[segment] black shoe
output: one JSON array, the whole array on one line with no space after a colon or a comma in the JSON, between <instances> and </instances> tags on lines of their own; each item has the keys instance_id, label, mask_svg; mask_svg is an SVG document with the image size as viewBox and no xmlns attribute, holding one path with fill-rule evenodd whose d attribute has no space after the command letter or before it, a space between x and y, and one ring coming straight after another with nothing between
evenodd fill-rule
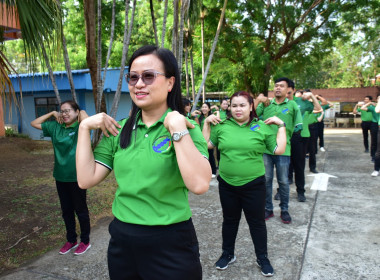
<instances>
[{"instance_id":1,"label":"black shoe","mask_svg":"<svg viewBox=\"0 0 380 280\"><path fill-rule=\"evenodd\" d=\"M315 173L315 174L320 173L315 169L310 169L310 172Z\"/></svg>"},{"instance_id":2,"label":"black shoe","mask_svg":"<svg viewBox=\"0 0 380 280\"><path fill-rule=\"evenodd\" d=\"M269 220L270 218L274 217L274 215L273 211L267 210L265 208L265 220Z\"/></svg>"},{"instance_id":3,"label":"black shoe","mask_svg":"<svg viewBox=\"0 0 380 280\"><path fill-rule=\"evenodd\" d=\"M306 198L304 194L299 193L298 196L298 201L301 202L305 202L306 200Z\"/></svg>"},{"instance_id":4,"label":"black shoe","mask_svg":"<svg viewBox=\"0 0 380 280\"><path fill-rule=\"evenodd\" d=\"M269 260L266 255L261 257L256 260L256 264L261 268L261 272L263 276L269 277L274 275L274 271L272 266L271 265Z\"/></svg>"},{"instance_id":5,"label":"black shoe","mask_svg":"<svg viewBox=\"0 0 380 280\"><path fill-rule=\"evenodd\" d=\"M371 158L371 162L375 162L375 158Z\"/></svg>"},{"instance_id":6,"label":"black shoe","mask_svg":"<svg viewBox=\"0 0 380 280\"><path fill-rule=\"evenodd\" d=\"M219 259L215 264L217 269L220 270L225 270L228 266L230 264L236 261L236 257L235 256L228 253L229 252L224 251Z\"/></svg>"},{"instance_id":7,"label":"black shoe","mask_svg":"<svg viewBox=\"0 0 380 280\"><path fill-rule=\"evenodd\" d=\"M288 211L281 211L281 219L283 223L287 224L291 223L292 220L290 214L289 215Z\"/></svg>"},{"instance_id":8,"label":"black shoe","mask_svg":"<svg viewBox=\"0 0 380 280\"><path fill-rule=\"evenodd\" d=\"M279 192L277 192L274 197L274 200L280 200L280 196Z\"/></svg>"}]
</instances>

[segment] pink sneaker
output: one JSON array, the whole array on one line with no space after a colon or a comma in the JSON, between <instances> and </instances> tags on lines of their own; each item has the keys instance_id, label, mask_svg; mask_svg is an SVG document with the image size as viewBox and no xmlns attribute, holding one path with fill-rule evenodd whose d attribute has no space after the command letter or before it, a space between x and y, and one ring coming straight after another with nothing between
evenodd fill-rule
<instances>
[{"instance_id":1,"label":"pink sneaker","mask_svg":"<svg viewBox=\"0 0 380 280\"><path fill-rule=\"evenodd\" d=\"M85 253L91 246L91 244L90 243L86 244L85 244L82 242L81 242L76 250L75 249L74 255L80 255Z\"/></svg>"},{"instance_id":2,"label":"pink sneaker","mask_svg":"<svg viewBox=\"0 0 380 280\"><path fill-rule=\"evenodd\" d=\"M60 249L59 254L66 254L72 249L77 247L78 246L77 242L73 243L69 242L66 242L62 248Z\"/></svg>"}]
</instances>

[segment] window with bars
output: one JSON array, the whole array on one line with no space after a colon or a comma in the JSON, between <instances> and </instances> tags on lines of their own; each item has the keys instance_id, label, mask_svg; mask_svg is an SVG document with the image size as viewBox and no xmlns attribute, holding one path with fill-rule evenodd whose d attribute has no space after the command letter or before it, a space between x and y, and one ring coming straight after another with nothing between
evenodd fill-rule
<instances>
[{"instance_id":1,"label":"window with bars","mask_svg":"<svg viewBox=\"0 0 380 280\"><path fill-rule=\"evenodd\" d=\"M35 103L35 108L36 118L37 118L48 113L52 111L59 111L59 105L57 99L54 97L44 97L42 98L36 98L34 99ZM55 118L51 119L54 120L54 119Z\"/></svg>"}]
</instances>

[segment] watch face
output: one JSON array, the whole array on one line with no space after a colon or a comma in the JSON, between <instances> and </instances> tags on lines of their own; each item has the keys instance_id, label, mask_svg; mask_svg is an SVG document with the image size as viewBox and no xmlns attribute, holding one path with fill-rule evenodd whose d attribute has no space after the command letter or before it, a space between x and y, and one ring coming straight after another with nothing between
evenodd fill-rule
<instances>
[{"instance_id":1,"label":"watch face","mask_svg":"<svg viewBox=\"0 0 380 280\"><path fill-rule=\"evenodd\" d=\"M178 141L180 137L179 133L174 133L173 135L173 139L174 141Z\"/></svg>"}]
</instances>

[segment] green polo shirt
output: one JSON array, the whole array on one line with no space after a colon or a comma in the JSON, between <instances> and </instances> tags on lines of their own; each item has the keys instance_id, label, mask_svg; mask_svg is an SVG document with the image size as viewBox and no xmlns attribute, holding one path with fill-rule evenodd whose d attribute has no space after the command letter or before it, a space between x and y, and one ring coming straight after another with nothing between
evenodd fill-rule
<instances>
[{"instance_id":1,"label":"green polo shirt","mask_svg":"<svg viewBox=\"0 0 380 280\"><path fill-rule=\"evenodd\" d=\"M266 108L262 102L257 106L256 111L257 115L264 117L261 119L265 120L272 116L276 116L286 123L286 130L287 142L286 149L283 155L290 156L291 148L290 140L294 131L298 131L302 129L302 117L299 109L297 105L294 101L289 100L286 98L283 102L279 104L273 98L270 103ZM277 135L278 126L273 126L275 131ZM271 154L271 152L267 150L268 153Z\"/></svg>"},{"instance_id":2,"label":"green polo shirt","mask_svg":"<svg viewBox=\"0 0 380 280\"><path fill-rule=\"evenodd\" d=\"M77 182L76 167L76 161L75 161L78 133L79 123L77 122L66 128L66 124L60 124L55 121L48 121L41 124L44 137L51 137L52 142L54 151L54 158L55 158L53 175L56 180L62 182Z\"/></svg>"},{"instance_id":3,"label":"green polo shirt","mask_svg":"<svg viewBox=\"0 0 380 280\"><path fill-rule=\"evenodd\" d=\"M371 105L369 106L368 107L368 112L371 112L372 114L372 122L378 123L379 121L379 113L376 113L375 108L375 106Z\"/></svg>"},{"instance_id":4,"label":"green polo shirt","mask_svg":"<svg viewBox=\"0 0 380 280\"><path fill-rule=\"evenodd\" d=\"M223 121L227 119L227 111L220 109L219 112L220 119Z\"/></svg>"},{"instance_id":5,"label":"green polo shirt","mask_svg":"<svg viewBox=\"0 0 380 280\"><path fill-rule=\"evenodd\" d=\"M131 144L123 150L120 146L120 133L116 136L104 137L95 150L94 154L96 162L114 170L115 176L118 186L112 208L113 213L116 218L124 222L143 225L167 225L187 220L192 216L188 201L188 191L181 176L177 161L172 138L169 132L164 126L163 122L168 112L173 111L170 109L154 124L148 128L138 116L137 123L131 137ZM189 129L190 135L195 145L202 155L208 157L207 144L197 124L191 121L195 125L195 129ZM128 120L124 119L118 123L123 127Z\"/></svg>"},{"instance_id":6,"label":"green polo shirt","mask_svg":"<svg viewBox=\"0 0 380 280\"><path fill-rule=\"evenodd\" d=\"M304 137L310 137L310 134L308 126L310 124L308 118L310 117L309 114L313 114L312 113L314 109L314 104L311 102L307 100L303 100L302 97L294 97L294 99L293 99L297 104L301 112L301 114L303 118L303 128L301 132L301 136ZM305 119L306 116L306 121Z\"/></svg>"},{"instance_id":7,"label":"green polo shirt","mask_svg":"<svg viewBox=\"0 0 380 280\"><path fill-rule=\"evenodd\" d=\"M360 109L362 108L358 108L357 111L361 113L361 120L363 121L372 122L372 112L367 111L363 110Z\"/></svg>"},{"instance_id":8,"label":"green polo shirt","mask_svg":"<svg viewBox=\"0 0 380 280\"><path fill-rule=\"evenodd\" d=\"M266 149L274 152L277 147L276 132L271 126L267 125L262 121L253 120L250 124L239 125L232 117L216 125L211 127L211 133L210 140L213 145L218 147L220 154L219 172L221 177L229 184L235 186L241 186L265 174L265 169L263 159L263 154Z\"/></svg>"}]
</instances>

